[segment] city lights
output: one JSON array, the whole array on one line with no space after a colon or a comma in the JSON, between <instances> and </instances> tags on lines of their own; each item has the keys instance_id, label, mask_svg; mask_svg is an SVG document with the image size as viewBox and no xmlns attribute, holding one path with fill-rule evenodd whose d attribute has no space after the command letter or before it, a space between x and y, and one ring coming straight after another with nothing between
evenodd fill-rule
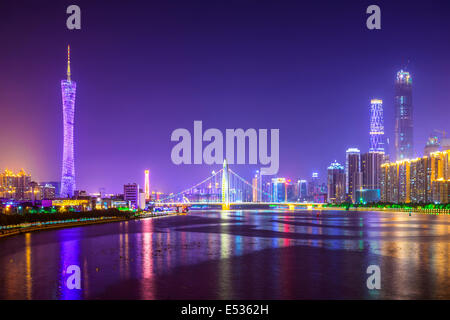
<instances>
[{"instance_id":1,"label":"city lights","mask_svg":"<svg viewBox=\"0 0 450 320\"><path fill-rule=\"evenodd\" d=\"M2 39L0 89L0 300L111 300L110 304L84 310L83 305L63 303L64 312L34 303L27 308L3 307L21 317L51 315L93 317L105 318L108 310L118 317L140 316L140 306L146 316L180 320L195 319L292 319L329 309L333 317L366 316L349 305L364 300L380 300L369 313L395 314L379 309L384 300L450 300L450 120L449 105L450 1L380 1L371 5L352 1L145 1L139 2L81 1L77 4L2 0L0 22ZM427 312L436 309L416 303L398 308L403 317L417 305ZM125 306L122 301L134 299L147 302Z\"/></svg>"}]
</instances>

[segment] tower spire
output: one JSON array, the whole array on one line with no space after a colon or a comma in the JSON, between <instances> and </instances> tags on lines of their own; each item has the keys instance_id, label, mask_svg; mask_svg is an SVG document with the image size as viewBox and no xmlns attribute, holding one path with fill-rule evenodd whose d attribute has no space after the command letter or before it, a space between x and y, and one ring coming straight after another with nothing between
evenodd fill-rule
<instances>
[{"instance_id":1,"label":"tower spire","mask_svg":"<svg viewBox=\"0 0 450 320\"><path fill-rule=\"evenodd\" d=\"M70 62L70 45L68 45L67 53L68 57L67 66L67 80L70 81L71 81L71 77Z\"/></svg>"}]
</instances>

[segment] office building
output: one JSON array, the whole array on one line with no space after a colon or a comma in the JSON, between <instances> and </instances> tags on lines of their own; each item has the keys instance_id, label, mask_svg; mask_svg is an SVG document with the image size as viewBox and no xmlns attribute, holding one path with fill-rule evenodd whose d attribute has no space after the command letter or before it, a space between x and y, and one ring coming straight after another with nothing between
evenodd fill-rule
<instances>
[{"instance_id":1,"label":"office building","mask_svg":"<svg viewBox=\"0 0 450 320\"><path fill-rule=\"evenodd\" d=\"M319 192L320 185L318 173L313 171L311 179L308 184L308 197L312 200L316 194L317 195Z\"/></svg>"},{"instance_id":2,"label":"office building","mask_svg":"<svg viewBox=\"0 0 450 320\"><path fill-rule=\"evenodd\" d=\"M381 168L381 199L383 202L398 203L449 203L448 187L450 180L450 169L449 158L450 150L432 153L428 156L409 160L398 161L394 163L384 163Z\"/></svg>"},{"instance_id":3,"label":"office building","mask_svg":"<svg viewBox=\"0 0 450 320\"><path fill-rule=\"evenodd\" d=\"M273 178L272 181L271 187L272 193L271 191L272 195L273 202L286 202L287 200L287 190L286 179L284 178Z\"/></svg>"},{"instance_id":4,"label":"office building","mask_svg":"<svg viewBox=\"0 0 450 320\"><path fill-rule=\"evenodd\" d=\"M395 95L394 99L395 117L395 138L396 160L401 161L407 159L414 159L413 132L413 113L412 90L412 78L410 74L404 70L400 70L397 74L395 85Z\"/></svg>"},{"instance_id":5,"label":"office building","mask_svg":"<svg viewBox=\"0 0 450 320\"><path fill-rule=\"evenodd\" d=\"M139 185L135 183L132 183L124 185L124 201L125 201L129 202L130 206L130 207L134 207L136 210L139 206L139 194L140 188L139 190Z\"/></svg>"},{"instance_id":6,"label":"office building","mask_svg":"<svg viewBox=\"0 0 450 320\"><path fill-rule=\"evenodd\" d=\"M49 185L54 187L55 197L59 197L60 196L61 188L61 182L59 181L42 181L44 182L40 182L41 187L42 186Z\"/></svg>"},{"instance_id":7,"label":"office building","mask_svg":"<svg viewBox=\"0 0 450 320\"><path fill-rule=\"evenodd\" d=\"M285 197L287 202L295 202L297 201L296 192L296 186L291 179L286 179L286 197Z\"/></svg>"},{"instance_id":8,"label":"office building","mask_svg":"<svg viewBox=\"0 0 450 320\"><path fill-rule=\"evenodd\" d=\"M385 153L384 132L383 104L381 99L371 99L370 112L370 145L369 152Z\"/></svg>"},{"instance_id":9,"label":"office building","mask_svg":"<svg viewBox=\"0 0 450 320\"><path fill-rule=\"evenodd\" d=\"M256 173L254 177L252 180L252 202L258 202L258 176Z\"/></svg>"},{"instance_id":10,"label":"office building","mask_svg":"<svg viewBox=\"0 0 450 320\"><path fill-rule=\"evenodd\" d=\"M7 169L2 173L0 173L0 198L12 199L19 200L25 200L30 197L29 193L31 189L31 175L27 173L22 168L17 174Z\"/></svg>"},{"instance_id":11,"label":"office building","mask_svg":"<svg viewBox=\"0 0 450 320\"><path fill-rule=\"evenodd\" d=\"M307 201L308 195L308 184L306 180L299 179L297 182L297 195L298 201L302 202Z\"/></svg>"},{"instance_id":12,"label":"office building","mask_svg":"<svg viewBox=\"0 0 450 320\"><path fill-rule=\"evenodd\" d=\"M335 161L328 167L327 174L327 181L328 189L327 201L330 203L340 203L345 201L345 168L336 161Z\"/></svg>"},{"instance_id":13,"label":"office building","mask_svg":"<svg viewBox=\"0 0 450 320\"><path fill-rule=\"evenodd\" d=\"M360 161L360 150L356 148L349 148L346 152L346 165L345 169L346 179L346 192L352 202L355 202L355 191L360 188L361 184L357 184L361 182L360 177L361 166Z\"/></svg>"},{"instance_id":14,"label":"office building","mask_svg":"<svg viewBox=\"0 0 450 320\"><path fill-rule=\"evenodd\" d=\"M363 179L362 184L363 189L380 189L380 171L381 165L384 161L384 154L377 152L370 152L368 153L362 154L361 159L361 170Z\"/></svg>"}]
</instances>

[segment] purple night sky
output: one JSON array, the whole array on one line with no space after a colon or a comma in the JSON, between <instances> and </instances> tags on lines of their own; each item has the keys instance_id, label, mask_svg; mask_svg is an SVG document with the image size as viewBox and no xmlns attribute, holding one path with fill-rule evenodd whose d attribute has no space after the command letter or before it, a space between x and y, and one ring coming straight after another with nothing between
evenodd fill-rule
<instances>
[{"instance_id":1,"label":"purple night sky","mask_svg":"<svg viewBox=\"0 0 450 320\"><path fill-rule=\"evenodd\" d=\"M75 125L75 157L77 188L93 192L103 187L109 192L121 192L123 183L137 182L143 185L144 169L150 169L152 190L177 191L198 182L219 166L171 164L170 152L175 143L169 141L172 130L186 128L193 132L193 120L202 120L204 129L251 128L280 128L280 176L309 179L313 171L318 171L323 181L327 166L335 159L343 164L347 147L357 147L367 153L369 146L369 104L371 98L383 99L385 112L385 131L393 149L394 114L393 109L395 73L409 61L408 70L412 73L416 155L421 157L427 137L434 129L450 131L450 1L263 1L259 0L237 1L39 1L3 0L0 4L0 115L0 170L25 168L36 181L60 181L62 150L62 113L60 81L65 78L67 43L71 46L72 79L77 82ZM79 32L66 29L66 7L72 4L81 6L82 28ZM371 3L381 6L382 30L369 31L366 27L366 9ZM248 179L256 167L239 165L231 168Z\"/></svg>"}]
</instances>

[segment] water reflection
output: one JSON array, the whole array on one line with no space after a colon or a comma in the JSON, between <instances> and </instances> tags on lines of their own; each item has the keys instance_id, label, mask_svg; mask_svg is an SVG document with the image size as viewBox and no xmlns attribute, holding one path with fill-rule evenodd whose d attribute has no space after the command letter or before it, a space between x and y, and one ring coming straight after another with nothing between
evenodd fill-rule
<instances>
[{"instance_id":1,"label":"water reflection","mask_svg":"<svg viewBox=\"0 0 450 320\"><path fill-rule=\"evenodd\" d=\"M155 299L155 294L153 284L153 245L153 225L151 219L146 219L141 222L142 228L142 240L141 255L142 277L145 281L141 282L140 292L140 296L144 299Z\"/></svg>"},{"instance_id":2,"label":"water reflection","mask_svg":"<svg viewBox=\"0 0 450 320\"><path fill-rule=\"evenodd\" d=\"M26 233L25 236L25 241L26 269L26 273L25 277L26 281L26 296L28 300L30 300L32 296L32 281L31 268L31 233Z\"/></svg>"},{"instance_id":3,"label":"water reflection","mask_svg":"<svg viewBox=\"0 0 450 320\"><path fill-rule=\"evenodd\" d=\"M21 299L80 299L125 298L145 299L188 298L231 299L252 298L273 299L322 298L450 298L449 245L450 241L450 216L410 215L403 214L317 211L258 210L250 211L225 211L193 212L186 216L174 216L98 225L22 235L0 240L0 284L0 298ZM382 272L382 289L378 291L366 289L367 267L372 264L379 265ZM82 271L82 290L69 290L66 285L67 276L66 272L68 265L79 265Z\"/></svg>"},{"instance_id":4,"label":"water reflection","mask_svg":"<svg viewBox=\"0 0 450 320\"><path fill-rule=\"evenodd\" d=\"M75 229L71 230L73 232L64 232L64 230L58 230L60 249L60 259L59 266L60 264L59 277L59 286L60 294L58 298L65 300L74 300L82 298L82 289L72 289L68 287L67 282L68 278L73 274L71 273L67 273L68 267L73 265L81 268L80 257L80 248L79 244L81 237L82 232L80 228Z\"/></svg>"}]
</instances>

